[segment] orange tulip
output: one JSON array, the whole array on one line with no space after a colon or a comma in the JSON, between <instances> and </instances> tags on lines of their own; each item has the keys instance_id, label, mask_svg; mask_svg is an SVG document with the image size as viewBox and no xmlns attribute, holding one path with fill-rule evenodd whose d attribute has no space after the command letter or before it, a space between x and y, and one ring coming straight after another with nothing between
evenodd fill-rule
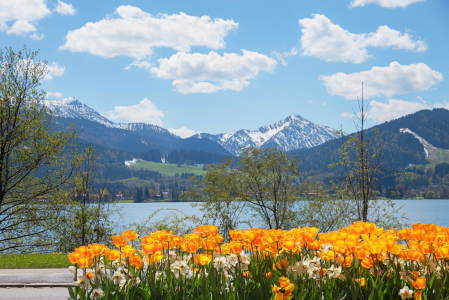
<instances>
[{"instance_id":1,"label":"orange tulip","mask_svg":"<svg viewBox=\"0 0 449 300\"><path fill-rule=\"evenodd\" d=\"M320 241L313 239L311 241L307 243L307 247L312 250L317 250L321 248L321 245Z\"/></svg>"},{"instance_id":2,"label":"orange tulip","mask_svg":"<svg viewBox=\"0 0 449 300\"><path fill-rule=\"evenodd\" d=\"M420 290L416 291L416 292L414 296L415 300L421 300L422 298L422 292L423 291Z\"/></svg>"},{"instance_id":3,"label":"orange tulip","mask_svg":"<svg viewBox=\"0 0 449 300\"><path fill-rule=\"evenodd\" d=\"M242 251L242 244L239 242L235 242L231 244L230 245L230 251L234 254L240 254Z\"/></svg>"},{"instance_id":4,"label":"orange tulip","mask_svg":"<svg viewBox=\"0 0 449 300\"><path fill-rule=\"evenodd\" d=\"M97 256L104 255L104 253L109 249L103 244L93 244L89 246L93 254L93 256Z\"/></svg>"},{"instance_id":5,"label":"orange tulip","mask_svg":"<svg viewBox=\"0 0 449 300\"><path fill-rule=\"evenodd\" d=\"M372 264L373 266L373 262L371 258L366 258L362 260L361 264L364 268L368 269L371 268Z\"/></svg>"},{"instance_id":6,"label":"orange tulip","mask_svg":"<svg viewBox=\"0 0 449 300\"><path fill-rule=\"evenodd\" d=\"M211 238L207 238L203 240L203 248L206 250L212 250L216 248L217 246L217 241L215 239Z\"/></svg>"},{"instance_id":7,"label":"orange tulip","mask_svg":"<svg viewBox=\"0 0 449 300\"><path fill-rule=\"evenodd\" d=\"M414 231L421 230L423 229L424 224L422 223L416 223L412 224L412 227Z\"/></svg>"},{"instance_id":8,"label":"orange tulip","mask_svg":"<svg viewBox=\"0 0 449 300\"><path fill-rule=\"evenodd\" d=\"M80 257L80 254L76 252L71 252L73 253L68 254L68 258L71 264L77 264Z\"/></svg>"},{"instance_id":9,"label":"orange tulip","mask_svg":"<svg viewBox=\"0 0 449 300\"><path fill-rule=\"evenodd\" d=\"M112 240L113 242L116 247L120 248L127 245L128 244L125 237L122 235L118 235L116 236L112 236Z\"/></svg>"},{"instance_id":10,"label":"orange tulip","mask_svg":"<svg viewBox=\"0 0 449 300\"><path fill-rule=\"evenodd\" d=\"M186 251L190 253L196 253L196 251L197 251L199 247L198 248L198 243L196 242L188 242L184 245L186 246Z\"/></svg>"},{"instance_id":11,"label":"orange tulip","mask_svg":"<svg viewBox=\"0 0 449 300\"><path fill-rule=\"evenodd\" d=\"M153 237L147 236L145 236L141 238L140 239L142 246L143 244L147 244L151 243L155 241Z\"/></svg>"},{"instance_id":12,"label":"orange tulip","mask_svg":"<svg viewBox=\"0 0 449 300\"><path fill-rule=\"evenodd\" d=\"M93 256L93 252L92 251L89 247L85 246L81 246L77 248L75 248L75 252L79 253L81 255L79 256L87 257L91 257Z\"/></svg>"},{"instance_id":13,"label":"orange tulip","mask_svg":"<svg viewBox=\"0 0 449 300\"><path fill-rule=\"evenodd\" d=\"M274 265L273 264L273 269L277 270L277 269L281 270L283 266L285 268L286 268L290 265L289 264L288 260L284 258L284 259L281 260Z\"/></svg>"},{"instance_id":14,"label":"orange tulip","mask_svg":"<svg viewBox=\"0 0 449 300\"><path fill-rule=\"evenodd\" d=\"M143 267L143 262L140 256L139 255L135 255L129 258L129 264L137 269L139 269Z\"/></svg>"},{"instance_id":15,"label":"orange tulip","mask_svg":"<svg viewBox=\"0 0 449 300\"><path fill-rule=\"evenodd\" d=\"M202 254L198 254L194 255L194 264L203 266L209 263L211 260L209 256Z\"/></svg>"},{"instance_id":16,"label":"orange tulip","mask_svg":"<svg viewBox=\"0 0 449 300\"><path fill-rule=\"evenodd\" d=\"M92 258L84 257L80 257L78 262L80 267L84 269L90 268L93 264L93 260Z\"/></svg>"},{"instance_id":17,"label":"orange tulip","mask_svg":"<svg viewBox=\"0 0 449 300\"><path fill-rule=\"evenodd\" d=\"M120 255L120 251L116 250L110 250L108 251L107 251L105 255L108 260L110 261L114 261L118 259L119 259Z\"/></svg>"},{"instance_id":18,"label":"orange tulip","mask_svg":"<svg viewBox=\"0 0 449 300\"><path fill-rule=\"evenodd\" d=\"M90 272L89 271L86 275L87 278L88 276L89 280L91 280L92 282L93 278L93 274Z\"/></svg>"},{"instance_id":19,"label":"orange tulip","mask_svg":"<svg viewBox=\"0 0 449 300\"><path fill-rule=\"evenodd\" d=\"M419 278L415 280L417 281L411 280L410 281L416 290L417 289L424 289L426 285L426 279L423 277Z\"/></svg>"},{"instance_id":20,"label":"orange tulip","mask_svg":"<svg viewBox=\"0 0 449 300\"><path fill-rule=\"evenodd\" d=\"M124 258L125 257L130 257L135 255L136 251L132 246L133 245L128 245L122 248Z\"/></svg>"},{"instance_id":21,"label":"orange tulip","mask_svg":"<svg viewBox=\"0 0 449 300\"><path fill-rule=\"evenodd\" d=\"M272 290L275 294L276 292L275 300L287 299L291 299L293 297L292 293L295 287L294 284L290 283L289 279L285 277L280 277L279 282L280 284L279 288L277 285L273 285Z\"/></svg>"},{"instance_id":22,"label":"orange tulip","mask_svg":"<svg viewBox=\"0 0 449 300\"><path fill-rule=\"evenodd\" d=\"M154 263L158 262L163 259L164 256L163 256L161 252L158 252L153 255L150 255L146 257L146 260L149 265L153 265Z\"/></svg>"},{"instance_id":23,"label":"orange tulip","mask_svg":"<svg viewBox=\"0 0 449 300\"><path fill-rule=\"evenodd\" d=\"M231 246L228 244L224 244L222 245L221 246L221 253L225 255L228 254L232 253L231 252Z\"/></svg>"},{"instance_id":24,"label":"orange tulip","mask_svg":"<svg viewBox=\"0 0 449 300\"><path fill-rule=\"evenodd\" d=\"M129 239L128 240L132 241L136 240L139 236L140 235L136 234L134 230L131 230L129 229L125 231L121 234L125 237Z\"/></svg>"},{"instance_id":25,"label":"orange tulip","mask_svg":"<svg viewBox=\"0 0 449 300\"><path fill-rule=\"evenodd\" d=\"M441 247L437 249L436 248L435 254L438 260L439 259L445 259L449 258L449 246L443 246L445 247Z\"/></svg>"}]
</instances>

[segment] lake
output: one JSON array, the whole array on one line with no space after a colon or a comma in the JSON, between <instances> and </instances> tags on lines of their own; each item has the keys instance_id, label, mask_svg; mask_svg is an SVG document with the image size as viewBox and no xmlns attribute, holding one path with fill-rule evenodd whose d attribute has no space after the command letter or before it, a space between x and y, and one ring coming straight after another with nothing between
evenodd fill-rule
<instances>
[{"instance_id":1,"label":"lake","mask_svg":"<svg viewBox=\"0 0 449 300\"><path fill-rule=\"evenodd\" d=\"M441 199L436 200L393 200L399 206L403 206L400 212L405 214L409 219L407 223L412 224L417 222L428 223L433 223L442 226L449 227L449 200ZM188 215L202 216L197 208L193 208L190 202L164 202L162 203L142 203L138 204L130 203L120 203L116 205L123 207L124 214L125 212L123 225L134 222L139 223L143 222L156 210L162 208L174 208L179 210ZM162 220L165 216L166 212L161 212L152 220L157 221Z\"/></svg>"}]
</instances>

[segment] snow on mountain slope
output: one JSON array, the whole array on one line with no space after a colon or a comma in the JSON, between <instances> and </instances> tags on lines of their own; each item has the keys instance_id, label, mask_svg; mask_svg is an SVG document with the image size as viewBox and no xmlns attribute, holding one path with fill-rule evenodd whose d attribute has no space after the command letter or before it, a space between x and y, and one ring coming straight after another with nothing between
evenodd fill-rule
<instances>
[{"instance_id":1,"label":"snow on mountain slope","mask_svg":"<svg viewBox=\"0 0 449 300\"><path fill-rule=\"evenodd\" d=\"M262 148L273 147L277 147L287 151L303 148L309 148L323 143L334 138L331 128L315 124L300 116L295 114L290 116L283 120L268 126L263 126L256 130L243 130L218 134L199 133L191 137L201 139L208 139L214 141L234 155L241 155L241 148L250 147L258 147ZM85 119L91 121L100 123L109 127L133 131L138 132L152 138L155 142L174 146L184 139L170 132L166 129L156 125L141 123L116 123L109 120L93 109L74 98L70 97L65 99L57 100L43 100L44 105L53 110L55 115L65 118Z\"/></svg>"},{"instance_id":2,"label":"snow on mountain slope","mask_svg":"<svg viewBox=\"0 0 449 300\"><path fill-rule=\"evenodd\" d=\"M256 130L240 130L236 132L218 134L214 135L205 133L202 133L192 136L198 138L208 138L218 143L233 154L238 156L242 152L240 148L253 147L265 148L268 147L277 147L287 151L302 148L309 148L323 143L334 138L331 128L315 124L296 114L290 116L283 120L268 126L263 126Z\"/></svg>"},{"instance_id":3,"label":"snow on mountain slope","mask_svg":"<svg viewBox=\"0 0 449 300\"><path fill-rule=\"evenodd\" d=\"M118 128L138 132L143 132L157 134L163 134L175 139L179 139L181 138L173 134L166 129L156 125L141 123L116 123L109 120L93 109L89 107L73 97L69 97L61 100L44 100L43 103L46 107L53 110L55 116L58 116L66 118L85 119L90 121L97 122L112 128Z\"/></svg>"},{"instance_id":4,"label":"snow on mountain slope","mask_svg":"<svg viewBox=\"0 0 449 300\"><path fill-rule=\"evenodd\" d=\"M111 121L104 117L96 111L74 98L72 97L59 100L43 100L43 104L54 112L54 115L67 118L74 118L85 119L96 122L100 123L109 127L117 127L115 123Z\"/></svg>"}]
</instances>

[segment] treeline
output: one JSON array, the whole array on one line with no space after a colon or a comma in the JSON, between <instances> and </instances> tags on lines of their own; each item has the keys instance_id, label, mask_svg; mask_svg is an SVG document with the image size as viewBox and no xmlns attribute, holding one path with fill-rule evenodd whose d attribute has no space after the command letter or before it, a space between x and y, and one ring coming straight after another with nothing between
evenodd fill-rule
<instances>
[{"instance_id":1,"label":"treeline","mask_svg":"<svg viewBox=\"0 0 449 300\"><path fill-rule=\"evenodd\" d=\"M165 157L165 161L169 163L178 164L182 164L184 163L189 165L200 164L209 164L220 163L226 158L231 158L230 156L209 152L197 150L185 149L181 149L179 150L173 150L167 153Z\"/></svg>"}]
</instances>

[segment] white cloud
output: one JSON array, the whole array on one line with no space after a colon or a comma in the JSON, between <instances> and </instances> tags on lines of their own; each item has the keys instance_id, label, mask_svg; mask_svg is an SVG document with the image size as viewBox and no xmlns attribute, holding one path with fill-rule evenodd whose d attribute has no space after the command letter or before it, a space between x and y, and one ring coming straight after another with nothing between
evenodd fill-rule
<instances>
[{"instance_id":1,"label":"white cloud","mask_svg":"<svg viewBox=\"0 0 449 300\"><path fill-rule=\"evenodd\" d=\"M56 92L47 92L46 94L46 98L54 97L56 98L60 98L64 95L62 93Z\"/></svg>"},{"instance_id":2,"label":"white cloud","mask_svg":"<svg viewBox=\"0 0 449 300\"><path fill-rule=\"evenodd\" d=\"M372 56L367 52L367 47L380 47L384 48L391 47L396 50L401 49L409 51L420 52L427 50L427 46L422 40L413 40L411 35L408 33L401 34L401 32L390 28L387 26L379 26L376 32L367 34L365 33L358 34L352 33L331 22L326 16L314 13L313 18L306 18L299 20L299 24L303 27L301 39L302 51L302 55L309 56L314 56L323 60L335 62L339 61L357 63L362 63Z\"/></svg>"},{"instance_id":3,"label":"white cloud","mask_svg":"<svg viewBox=\"0 0 449 300\"><path fill-rule=\"evenodd\" d=\"M367 115L367 118L372 120L377 123L381 123L387 121L399 118L406 115L414 113L418 111L426 109L441 108L449 109L449 102L445 100L441 103L428 104L425 100L418 96L419 101L407 101L400 99L388 99L386 103L381 102L374 100L369 103L369 111ZM350 118L354 117L354 113L344 112L339 116Z\"/></svg>"},{"instance_id":4,"label":"white cloud","mask_svg":"<svg viewBox=\"0 0 449 300\"><path fill-rule=\"evenodd\" d=\"M18 20L14 22L12 26L7 29L6 32L8 34L12 34L19 35L27 33L32 31L36 31L36 27L32 24L26 20Z\"/></svg>"},{"instance_id":5,"label":"white cloud","mask_svg":"<svg viewBox=\"0 0 449 300\"><path fill-rule=\"evenodd\" d=\"M60 66L55 62L54 61L51 65L47 65L48 72L44 78L43 79L44 81L53 79L53 76L63 76L65 72L65 66Z\"/></svg>"},{"instance_id":6,"label":"white cloud","mask_svg":"<svg viewBox=\"0 0 449 300\"><path fill-rule=\"evenodd\" d=\"M364 6L368 4L376 4L382 7L387 8L393 8L400 7L404 8L411 4L420 2L424 2L426 0L354 0L350 3L349 7L351 8Z\"/></svg>"},{"instance_id":7,"label":"white cloud","mask_svg":"<svg viewBox=\"0 0 449 300\"><path fill-rule=\"evenodd\" d=\"M45 35L43 34L32 33L34 34L30 35L30 38L34 40L41 40L45 38Z\"/></svg>"},{"instance_id":8,"label":"white cloud","mask_svg":"<svg viewBox=\"0 0 449 300\"><path fill-rule=\"evenodd\" d=\"M350 112L344 112L340 114L340 117L346 118L350 118L354 117L354 114Z\"/></svg>"},{"instance_id":9,"label":"white cloud","mask_svg":"<svg viewBox=\"0 0 449 300\"><path fill-rule=\"evenodd\" d=\"M65 3L59 0L58 0L58 4L56 8L55 7L55 11L62 15L75 15L76 11L72 4Z\"/></svg>"},{"instance_id":10,"label":"white cloud","mask_svg":"<svg viewBox=\"0 0 449 300\"><path fill-rule=\"evenodd\" d=\"M178 52L169 58L158 59L159 67L152 67L150 71L157 77L165 79L174 79L173 85L177 91L183 94L194 93L209 93L221 90L229 90L240 91L249 84L248 80L253 78L258 75L261 71L272 72L277 64L276 60L265 55L252 51L242 50L242 55L234 53L226 53L222 56L213 51L207 54Z\"/></svg>"},{"instance_id":11,"label":"white cloud","mask_svg":"<svg viewBox=\"0 0 449 300\"><path fill-rule=\"evenodd\" d=\"M364 98L366 99L377 96L382 96L390 97L395 94L401 94L427 90L444 79L442 74L429 68L426 64L422 63L407 65L401 65L397 62L393 62L387 67L380 67L374 66L371 70L347 74L341 72L327 76L322 75L318 79L323 81L328 93L345 97L347 99L356 99L361 97L361 93L362 81L364 84Z\"/></svg>"},{"instance_id":12,"label":"white cloud","mask_svg":"<svg viewBox=\"0 0 449 300\"><path fill-rule=\"evenodd\" d=\"M323 105L327 105L327 102L323 101L322 104Z\"/></svg>"},{"instance_id":13,"label":"white cloud","mask_svg":"<svg viewBox=\"0 0 449 300\"><path fill-rule=\"evenodd\" d=\"M191 46L203 46L213 49L219 49L225 46L224 38L232 31L238 29L238 24L232 20L225 20L217 18L212 20L209 16L196 17L187 15L183 13L170 15L164 14L152 15L143 11L139 7L127 6L120 6L115 10L116 18L108 17L95 23L89 22L79 29L69 31L66 37L66 43L59 48L75 52L87 52L107 58L119 56L128 56L138 60L150 57L154 48L167 47L180 51L190 51Z\"/></svg>"},{"instance_id":14,"label":"white cloud","mask_svg":"<svg viewBox=\"0 0 449 300\"><path fill-rule=\"evenodd\" d=\"M148 99L145 98L137 104L128 106L115 106L114 110L107 113L107 117L112 120L121 119L125 119L129 122L138 122L142 123L153 124L161 126L163 125L161 118L164 117L164 113L160 110Z\"/></svg>"},{"instance_id":15,"label":"white cloud","mask_svg":"<svg viewBox=\"0 0 449 300\"><path fill-rule=\"evenodd\" d=\"M147 61L135 61L125 67L125 70L128 70L132 68L132 66L135 66L140 68L144 68L146 70L152 69L150 68L153 67L153 64Z\"/></svg>"},{"instance_id":16,"label":"white cloud","mask_svg":"<svg viewBox=\"0 0 449 300\"><path fill-rule=\"evenodd\" d=\"M195 131L187 128L183 126L183 127L177 129L173 128L169 128L168 131L182 138L187 138L192 136L195 134L203 132L201 131Z\"/></svg>"},{"instance_id":17,"label":"white cloud","mask_svg":"<svg viewBox=\"0 0 449 300\"><path fill-rule=\"evenodd\" d=\"M0 2L0 31L4 31L8 34L12 34L19 35L35 31L37 30L36 26L38 21L43 19L52 13L50 9L47 6L47 0L4 0ZM34 35L29 36L34 39ZM59 2L63 4L68 5L62 2ZM74 8L70 5L69 5L72 9Z\"/></svg>"},{"instance_id":18,"label":"white cloud","mask_svg":"<svg viewBox=\"0 0 449 300\"><path fill-rule=\"evenodd\" d=\"M287 64L285 58L292 56L294 56L298 54L298 49L297 49L294 47L292 47L291 51L287 52L285 52L281 53L277 51L272 51L272 55L280 62L281 62L282 65L286 66Z\"/></svg>"}]
</instances>

